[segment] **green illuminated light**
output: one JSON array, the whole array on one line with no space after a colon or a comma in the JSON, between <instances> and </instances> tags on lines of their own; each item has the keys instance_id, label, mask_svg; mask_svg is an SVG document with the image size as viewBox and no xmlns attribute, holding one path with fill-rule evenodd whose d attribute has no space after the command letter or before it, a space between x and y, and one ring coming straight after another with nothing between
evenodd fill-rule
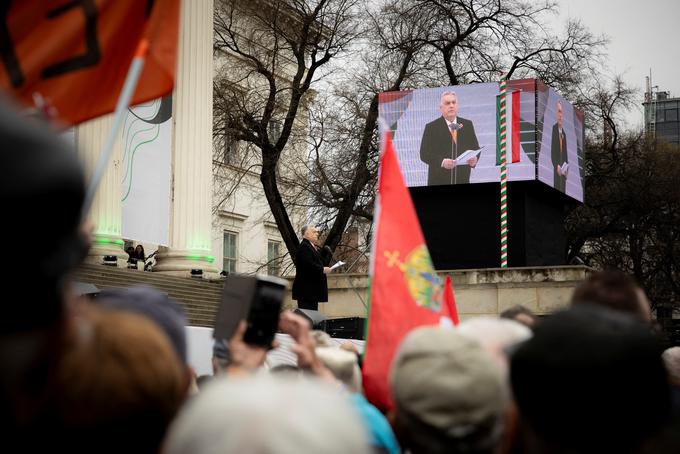
<instances>
[{"instance_id":1,"label":"green illuminated light","mask_svg":"<svg viewBox=\"0 0 680 454\"><path fill-rule=\"evenodd\" d=\"M200 261L206 261L209 263L213 263L214 261L214 256L206 255L190 255L187 257L189 260Z\"/></svg>"},{"instance_id":2,"label":"green illuminated light","mask_svg":"<svg viewBox=\"0 0 680 454\"><path fill-rule=\"evenodd\" d=\"M98 244L111 244L116 245L123 246L124 242L122 240L118 239L103 238L99 237L94 239L94 242Z\"/></svg>"}]
</instances>

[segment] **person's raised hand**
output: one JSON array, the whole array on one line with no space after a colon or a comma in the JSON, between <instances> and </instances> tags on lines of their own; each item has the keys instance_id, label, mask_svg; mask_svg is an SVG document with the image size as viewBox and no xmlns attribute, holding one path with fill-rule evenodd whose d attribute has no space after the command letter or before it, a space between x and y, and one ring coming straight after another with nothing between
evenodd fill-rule
<instances>
[{"instance_id":1,"label":"person's raised hand","mask_svg":"<svg viewBox=\"0 0 680 454\"><path fill-rule=\"evenodd\" d=\"M245 320L241 320L236 330L229 341L229 360L228 373L237 374L250 373L263 365L265 360L268 349L267 347L247 344L243 339L247 328L247 324Z\"/></svg>"},{"instance_id":2,"label":"person's raised hand","mask_svg":"<svg viewBox=\"0 0 680 454\"><path fill-rule=\"evenodd\" d=\"M287 311L281 314L279 322L279 327L281 331L290 335L296 343L289 348L298 357L298 367L307 371L324 380L335 381L335 379L331 372L326 368L316 355L315 350L316 346L310 331L309 322L304 318L291 312Z\"/></svg>"}]
</instances>

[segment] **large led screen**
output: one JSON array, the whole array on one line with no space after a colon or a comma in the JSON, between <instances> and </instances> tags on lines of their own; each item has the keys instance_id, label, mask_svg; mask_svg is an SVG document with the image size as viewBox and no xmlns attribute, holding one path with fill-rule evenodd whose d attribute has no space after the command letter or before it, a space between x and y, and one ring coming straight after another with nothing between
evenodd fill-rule
<instances>
[{"instance_id":1,"label":"large led screen","mask_svg":"<svg viewBox=\"0 0 680 454\"><path fill-rule=\"evenodd\" d=\"M498 182L500 178L500 163L497 134L500 125L498 116L499 86L496 82L469 85L380 93L379 113L382 120L391 130L395 148L407 186L429 186L489 182ZM514 81L509 84L506 97L506 116L508 177L510 181L531 180L536 178L535 155L536 133L534 80Z\"/></svg>"},{"instance_id":2,"label":"large led screen","mask_svg":"<svg viewBox=\"0 0 680 454\"><path fill-rule=\"evenodd\" d=\"M553 89L534 79L508 81L505 99L504 124L501 119L499 83L475 84L381 93L379 99L379 113L382 123L390 129L401 169L407 185L412 187L491 182L500 182L500 131L504 131L506 139L506 158L509 181L533 180L537 179L578 200L583 201L584 116Z\"/></svg>"},{"instance_id":3,"label":"large led screen","mask_svg":"<svg viewBox=\"0 0 680 454\"><path fill-rule=\"evenodd\" d=\"M581 202L584 201L584 117L582 112L576 109L553 89L538 81L537 109L539 154L538 165L538 179L556 189Z\"/></svg>"}]
</instances>

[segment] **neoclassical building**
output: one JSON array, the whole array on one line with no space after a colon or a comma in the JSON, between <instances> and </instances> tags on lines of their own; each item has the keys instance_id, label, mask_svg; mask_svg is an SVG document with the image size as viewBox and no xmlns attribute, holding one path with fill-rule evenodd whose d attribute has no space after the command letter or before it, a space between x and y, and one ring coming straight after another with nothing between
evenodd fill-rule
<instances>
[{"instance_id":1,"label":"neoclassical building","mask_svg":"<svg viewBox=\"0 0 680 454\"><path fill-rule=\"evenodd\" d=\"M109 261L116 256L119 266L125 266L128 257L124 250L127 245L143 244L147 255L157 251L154 272L188 276L192 270L202 269L204 276L217 276L219 271L280 274L291 262L284 259L285 247L271 215L256 172L222 159L224 143L216 140L213 145L213 78L215 72L230 56L213 54L213 0L184 1L181 10L177 72L175 86L171 99L171 117L166 132L168 136L164 150L166 162L157 164L168 168L165 180L159 182L153 179L143 182L147 187L167 185L167 190L146 212L132 211L125 206L130 188L125 186L131 177L133 156L139 162L147 141L131 139L138 133L122 130L96 196L88 219L95 225L95 246L90 250L89 262L100 263L107 257ZM92 173L108 131L113 121L110 115L79 125L74 132L75 141L88 175ZM136 224L143 226L146 221L161 225L163 241L152 241L126 232L127 218L135 218ZM295 224L303 222L300 213L291 213ZM224 189L235 181L239 182L226 193ZM142 186L137 181L135 188ZM166 209L156 210L166 205Z\"/></svg>"}]
</instances>

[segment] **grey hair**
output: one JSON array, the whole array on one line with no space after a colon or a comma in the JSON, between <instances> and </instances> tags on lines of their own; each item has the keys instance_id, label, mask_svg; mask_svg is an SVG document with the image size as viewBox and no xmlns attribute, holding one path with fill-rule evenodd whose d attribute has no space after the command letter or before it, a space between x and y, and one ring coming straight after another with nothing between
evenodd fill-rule
<instances>
[{"instance_id":1,"label":"grey hair","mask_svg":"<svg viewBox=\"0 0 680 454\"><path fill-rule=\"evenodd\" d=\"M516 321L508 319L501 319L493 317L477 317L465 320L459 324L457 328L458 332L466 337L474 339L479 342L482 346L493 358L500 370L503 376L507 377L509 369L509 361L506 352L508 348L530 339L533 335L531 330L524 325Z\"/></svg>"},{"instance_id":2,"label":"grey hair","mask_svg":"<svg viewBox=\"0 0 680 454\"><path fill-rule=\"evenodd\" d=\"M315 343L315 347L337 347L337 344L334 342L329 334L323 331L319 330L312 330L311 333Z\"/></svg>"},{"instance_id":3,"label":"grey hair","mask_svg":"<svg viewBox=\"0 0 680 454\"><path fill-rule=\"evenodd\" d=\"M456 92L447 90L440 94L440 104L441 104L444 97L444 96L448 96L451 95L455 97L457 101L457 96Z\"/></svg>"},{"instance_id":4,"label":"grey hair","mask_svg":"<svg viewBox=\"0 0 680 454\"><path fill-rule=\"evenodd\" d=\"M331 372L335 378L343 383L351 393L361 393L362 387L361 371L358 365L358 360L356 354L341 349L336 346L325 346L315 348L316 355L319 359Z\"/></svg>"},{"instance_id":5,"label":"grey hair","mask_svg":"<svg viewBox=\"0 0 680 454\"><path fill-rule=\"evenodd\" d=\"M268 376L245 379L216 378L183 408L168 432L165 453L170 454L190 453L195 454L228 454L237 453L268 454L308 452L334 454L367 454L371 452L367 435L348 399L334 388L320 382L304 379L289 380Z\"/></svg>"},{"instance_id":6,"label":"grey hair","mask_svg":"<svg viewBox=\"0 0 680 454\"><path fill-rule=\"evenodd\" d=\"M493 317L475 317L462 321L458 327L459 332L464 335L476 339L483 347L496 346L503 348L509 347L513 345L527 340L532 337L532 333L530 329L518 322L508 319L501 319Z\"/></svg>"},{"instance_id":7,"label":"grey hair","mask_svg":"<svg viewBox=\"0 0 680 454\"><path fill-rule=\"evenodd\" d=\"M303 238L307 230L311 227L312 227L312 224L304 224L301 228L301 234Z\"/></svg>"},{"instance_id":8,"label":"grey hair","mask_svg":"<svg viewBox=\"0 0 680 454\"><path fill-rule=\"evenodd\" d=\"M663 361L668 372L668 374L672 382L680 384L680 347L677 346L666 349L663 353L662 356Z\"/></svg>"}]
</instances>

